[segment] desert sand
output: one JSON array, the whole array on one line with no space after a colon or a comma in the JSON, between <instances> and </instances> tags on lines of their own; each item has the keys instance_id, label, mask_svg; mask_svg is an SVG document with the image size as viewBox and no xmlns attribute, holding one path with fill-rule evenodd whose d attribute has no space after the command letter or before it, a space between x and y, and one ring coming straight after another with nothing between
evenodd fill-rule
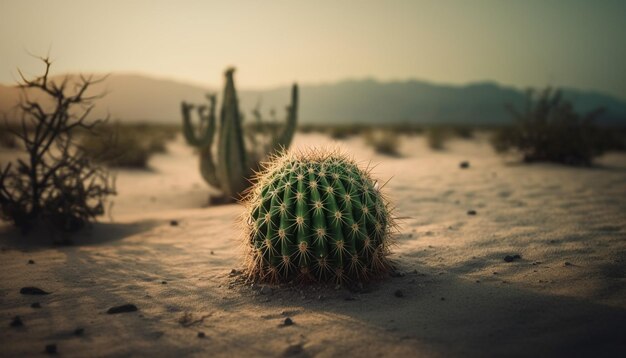
<instances>
[{"instance_id":1,"label":"desert sand","mask_svg":"<svg viewBox=\"0 0 626 358\"><path fill-rule=\"evenodd\" d=\"M111 214L71 239L74 245L51 245L50 233L40 232L24 237L7 224L0 225L0 317L0 356L29 356L42 354L47 344L56 344L58 356L198 356L237 357L292 356L296 357L517 356L623 356L626 351L626 154L610 154L600 158L595 168L573 168L550 164L524 165L495 155L484 138L452 141L446 151L432 152L421 137L403 137L402 157L379 156L357 136L338 144L365 166L370 165L396 208L399 225L392 257L399 274L351 291L341 287L282 287L243 283L240 274L242 254L237 219L243 209L240 205L205 206L211 191L200 177L194 152L180 140L169 144L169 153L152 157L149 171L117 171L117 192ZM297 134L294 148L338 145L322 134ZM129 303L136 305L137 312L107 314L108 308ZM35 286L51 293L39 296L19 294L21 287ZM20 316L23 327L9 326L14 316ZM462 160L470 161L469 169L458 168ZM521 257L506 263L506 255ZM37 301L42 308L30 307ZM294 324L284 325L288 317Z\"/></svg>"}]
</instances>

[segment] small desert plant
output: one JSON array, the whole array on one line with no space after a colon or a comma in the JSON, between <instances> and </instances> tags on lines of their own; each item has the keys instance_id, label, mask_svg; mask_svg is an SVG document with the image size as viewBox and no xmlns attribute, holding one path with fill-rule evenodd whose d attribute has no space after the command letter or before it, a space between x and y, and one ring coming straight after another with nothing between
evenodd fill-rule
<instances>
[{"instance_id":1,"label":"small desert plant","mask_svg":"<svg viewBox=\"0 0 626 358\"><path fill-rule=\"evenodd\" d=\"M371 130L363 133L364 135L366 144L374 148L377 153L393 156L398 156L399 154L400 139L398 134L390 130Z\"/></svg>"},{"instance_id":2,"label":"small desert plant","mask_svg":"<svg viewBox=\"0 0 626 358\"><path fill-rule=\"evenodd\" d=\"M135 168L142 169L147 168L149 159L153 154L166 152L166 141L171 138L157 126L137 125L121 125L119 123L113 126L103 126L98 130L85 133L81 136L80 146L91 159L97 162L105 164L111 167Z\"/></svg>"},{"instance_id":3,"label":"small desert plant","mask_svg":"<svg viewBox=\"0 0 626 358\"><path fill-rule=\"evenodd\" d=\"M430 149L437 150L441 150L445 149L445 144L449 137L449 132L444 128L440 126L433 126L428 129L426 133L427 143Z\"/></svg>"},{"instance_id":4,"label":"small desert plant","mask_svg":"<svg viewBox=\"0 0 626 358\"><path fill-rule=\"evenodd\" d=\"M23 91L23 98L19 106L22 128L14 133L22 143L26 153L26 160L18 159L16 164L10 163L0 170L0 216L3 220L11 221L25 232L37 221L44 221L56 228L66 231L73 231L80 228L96 217L103 214L105 201L109 195L115 194L112 181L106 171L92 163L75 143L76 129L92 130L101 120L87 122L87 118L93 106L93 101L99 96L87 96L86 92L90 85L102 80L94 80L90 77L81 76L73 91L68 89L71 80L67 77L58 83L50 80L48 76L51 63L48 58L41 58L45 64L45 74L30 81L20 73L22 80L20 86ZM53 102L52 109L48 109L48 104L29 99L29 92L40 92Z\"/></svg>"},{"instance_id":5,"label":"small desert plant","mask_svg":"<svg viewBox=\"0 0 626 358\"><path fill-rule=\"evenodd\" d=\"M388 256L393 222L387 201L381 193L379 184L347 157L333 152L308 152L295 154L286 154L272 159L256 179L256 184L246 196L247 210L244 219L246 231L245 244L248 249L247 274L250 279L269 282L312 281L362 281L383 275L390 269Z\"/></svg>"},{"instance_id":6,"label":"small desert plant","mask_svg":"<svg viewBox=\"0 0 626 358\"><path fill-rule=\"evenodd\" d=\"M523 111L519 111L512 106L507 106L515 121L512 126L498 129L492 138L492 145L497 152L503 153L512 149L523 155L523 159L527 162L542 161L558 162L573 165L590 165L593 159L604 152L606 145L601 130L595 126L595 120L604 110L598 109L584 115L577 114L571 103L563 98L560 91L547 88L537 96L532 90L528 90L526 106Z\"/></svg>"}]
</instances>

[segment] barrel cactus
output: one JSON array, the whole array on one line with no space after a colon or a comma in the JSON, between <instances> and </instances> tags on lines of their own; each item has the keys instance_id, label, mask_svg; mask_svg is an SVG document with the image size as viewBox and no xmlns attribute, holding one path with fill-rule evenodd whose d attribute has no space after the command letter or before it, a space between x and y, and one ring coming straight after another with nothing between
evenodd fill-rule
<instances>
[{"instance_id":1,"label":"barrel cactus","mask_svg":"<svg viewBox=\"0 0 626 358\"><path fill-rule=\"evenodd\" d=\"M274 157L257 176L256 183L249 191L245 201L247 208L244 215L247 256L247 275L251 280L267 282L335 281L339 283L357 281L362 282L385 274L392 267L387 259L393 222L388 203L382 194L378 183L371 178L368 171L362 169L352 160L338 152L321 152L287 153Z\"/></svg>"}]
</instances>

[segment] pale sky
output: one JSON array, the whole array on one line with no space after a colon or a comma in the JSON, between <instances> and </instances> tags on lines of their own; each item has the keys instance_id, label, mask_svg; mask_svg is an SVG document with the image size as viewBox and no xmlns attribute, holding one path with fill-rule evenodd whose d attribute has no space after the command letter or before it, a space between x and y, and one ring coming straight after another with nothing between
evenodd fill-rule
<instances>
[{"instance_id":1,"label":"pale sky","mask_svg":"<svg viewBox=\"0 0 626 358\"><path fill-rule=\"evenodd\" d=\"M519 87L553 85L603 91L626 99L626 1L532 0L502 1L382 1L293 1L192 1L104 0L98 1L0 0L0 83L14 83L17 66L32 74L38 74L39 63L27 54L45 54L50 50L55 72L134 72L211 86L221 85L223 68L232 65L238 67L238 86L256 88L288 84L296 80L301 83L319 83L351 78L375 78L380 80L419 79L442 83L460 84L488 80Z\"/></svg>"}]
</instances>

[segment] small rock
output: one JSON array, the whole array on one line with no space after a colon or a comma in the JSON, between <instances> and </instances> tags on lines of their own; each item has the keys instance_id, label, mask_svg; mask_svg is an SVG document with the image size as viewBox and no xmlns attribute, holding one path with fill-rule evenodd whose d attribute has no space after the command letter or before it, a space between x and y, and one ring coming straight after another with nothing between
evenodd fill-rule
<instances>
[{"instance_id":1,"label":"small rock","mask_svg":"<svg viewBox=\"0 0 626 358\"><path fill-rule=\"evenodd\" d=\"M83 329L85 328L76 328L74 331L74 335L78 336L82 336L83 335L85 330Z\"/></svg>"},{"instance_id":2,"label":"small rock","mask_svg":"<svg viewBox=\"0 0 626 358\"><path fill-rule=\"evenodd\" d=\"M402 298L400 297L404 297L404 294L402 290L399 289L394 292L395 297Z\"/></svg>"},{"instance_id":3,"label":"small rock","mask_svg":"<svg viewBox=\"0 0 626 358\"><path fill-rule=\"evenodd\" d=\"M476 210L468 210L467 213L467 215L471 215L472 216L477 215L477 214Z\"/></svg>"},{"instance_id":4,"label":"small rock","mask_svg":"<svg viewBox=\"0 0 626 358\"><path fill-rule=\"evenodd\" d=\"M565 263L564 261L564 266L571 266L572 264L570 262L566 261Z\"/></svg>"},{"instance_id":5,"label":"small rock","mask_svg":"<svg viewBox=\"0 0 626 358\"><path fill-rule=\"evenodd\" d=\"M22 327L23 325L23 323L20 317L21 316L15 316L12 320L10 324L11 327Z\"/></svg>"},{"instance_id":6,"label":"small rock","mask_svg":"<svg viewBox=\"0 0 626 358\"><path fill-rule=\"evenodd\" d=\"M493 272L493 275L498 275L498 272Z\"/></svg>"},{"instance_id":7,"label":"small rock","mask_svg":"<svg viewBox=\"0 0 626 358\"><path fill-rule=\"evenodd\" d=\"M39 288L35 287L24 287L20 289L20 293L26 295L47 295L51 293L49 292L47 292Z\"/></svg>"},{"instance_id":8,"label":"small rock","mask_svg":"<svg viewBox=\"0 0 626 358\"><path fill-rule=\"evenodd\" d=\"M214 251L212 249L210 252L210 255L214 255Z\"/></svg>"},{"instance_id":9,"label":"small rock","mask_svg":"<svg viewBox=\"0 0 626 358\"><path fill-rule=\"evenodd\" d=\"M469 168L470 164L469 161L464 161L460 162L459 166L461 169L465 169Z\"/></svg>"},{"instance_id":10,"label":"small rock","mask_svg":"<svg viewBox=\"0 0 626 358\"><path fill-rule=\"evenodd\" d=\"M39 302L35 302L31 304L30 307L33 308L41 308L41 304Z\"/></svg>"},{"instance_id":11,"label":"small rock","mask_svg":"<svg viewBox=\"0 0 626 358\"><path fill-rule=\"evenodd\" d=\"M288 318L285 318L283 322L283 326L290 326L294 324L293 320L291 318L287 317Z\"/></svg>"},{"instance_id":12,"label":"small rock","mask_svg":"<svg viewBox=\"0 0 626 358\"><path fill-rule=\"evenodd\" d=\"M479 283L480 283L480 280L477 280L474 282Z\"/></svg>"},{"instance_id":13,"label":"small rock","mask_svg":"<svg viewBox=\"0 0 626 358\"><path fill-rule=\"evenodd\" d=\"M177 220L171 220L170 222L170 226L178 226L178 224L179 224Z\"/></svg>"},{"instance_id":14,"label":"small rock","mask_svg":"<svg viewBox=\"0 0 626 358\"><path fill-rule=\"evenodd\" d=\"M138 308L133 304L126 304L118 306L112 307L107 310L107 314L114 314L130 312L134 312L138 310Z\"/></svg>"},{"instance_id":15,"label":"small rock","mask_svg":"<svg viewBox=\"0 0 626 358\"><path fill-rule=\"evenodd\" d=\"M162 281L161 284L167 284L167 281Z\"/></svg>"},{"instance_id":16,"label":"small rock","mask_svg":"<svg viewBox=\"0 0 626 358\"><path fill-rule=\"evenodd\" d=\"M205 338L206 336L207 335L203 332L198 332L197 335L198 338Z\"/></svg>"},{"instance_id":17,"label":"small rock","mask_svg":"<svg viewBox=\"0 0 626 358\"><path fill-rule=\"evenodd\" d=\"M29 261L28 259L28 264L35 264L35 261L31 259Z\"/></svg>"},{"instance_id":18,"label":"small rock","mask_svg":"<svg viewBox=\"0 0 626 358\"><path fill-rule=\"evenodd\" d=\"M298 355L304 352L304 349L301 344L290 345L285 351L284 350L281 356L284 357L289 357L293 356Z\"/></svg>"},{"instance_id":19,"label":"small rock","mask_svg":"<svg viewBox=\"0 0 626 358\"><path fill-rule=\"evenodd\" d=\"M521 256L518 254L514 255L507 255L504 257L504 261L507 262L513 262L514 260L521 259Z\"/></svg>"},{"instance_id":20,"label":"small rock","mask_svg":"<svg viewBox=\"0 0 626 358\"><path fill-rule=\"evenodd\" d=\"M445 301L445 297L441 297L440 299L441 301Z\"/></svg>"},{"instance_id":21,"label":"small rock","mask_svg":"<svg viewBox=\"0 0 626 358\"><path fill-rule=\"evenodd\" d=\"M56 344L49 344L45 346L45 353L50 354L56 354L57 352L57 348Z\"/></svg>"}]
</instances>

